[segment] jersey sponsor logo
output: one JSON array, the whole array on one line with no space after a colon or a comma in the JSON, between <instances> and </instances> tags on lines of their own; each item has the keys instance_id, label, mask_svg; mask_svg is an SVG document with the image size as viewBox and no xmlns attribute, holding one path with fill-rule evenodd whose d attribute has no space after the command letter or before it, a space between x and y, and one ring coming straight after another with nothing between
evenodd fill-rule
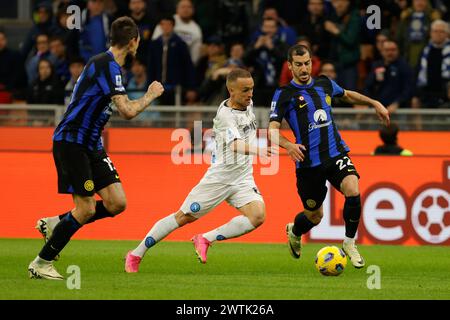
<instances>
[{"instance_id":1,"label":"jersey sponsor logo","mask_svg":"<svg viewBox=\"0 0 450 320\"><path fill-rule=\"evenodd\" d=\"M326 111L322 109L319 109L315 111L313 116L315 123L310 123L309 126L309 131L330 125L332 121L327 121L328 119Z\"/></svg>"},{"instance_id":2,"label":"jersey sponsor logo","mask_svg":"<svg viewBox=\"0 0 450 320\"><path fill-rule=\"evenodd\" d=\"M194 213L198 212L199 210L200 212L201 207L199 203L197 202L193 202L190 206L190 210Z\"/></svg>"},{"instance_id":3,"label":"jersey sponsor logo","mask_svg":"<svg viewBox=\"0 0 450 320\"><path fill-rule=\"evenodd\" d=\"M94 182L91 180L86 180L84 184L84 187L86 191L90 191L94 190Z\"/></svg>"}]
</instances>

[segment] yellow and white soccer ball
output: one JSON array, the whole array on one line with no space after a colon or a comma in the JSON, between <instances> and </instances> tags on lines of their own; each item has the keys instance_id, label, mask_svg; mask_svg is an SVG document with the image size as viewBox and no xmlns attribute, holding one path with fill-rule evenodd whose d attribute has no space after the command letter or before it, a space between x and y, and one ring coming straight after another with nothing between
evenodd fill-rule
<instances>
[{"instance_id":1,"label":"yellow and white soccer ball","mask_svg":"<svg viewBox=\"0 0 450 320\"><path fill-rule=\"evenodd\" d=\"M337 276L341 274L344 270L346 266L347 262L347 257L343 250L335 246L326 246L319 250L316 256L315 263L316 268L322 275L329 276Z\"/></svg>"}]
</instances>

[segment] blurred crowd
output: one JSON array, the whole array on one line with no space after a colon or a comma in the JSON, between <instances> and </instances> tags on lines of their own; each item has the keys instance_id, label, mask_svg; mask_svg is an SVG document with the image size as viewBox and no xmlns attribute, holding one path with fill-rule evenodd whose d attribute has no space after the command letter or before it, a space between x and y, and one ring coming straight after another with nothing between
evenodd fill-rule
<instances>
[{"instance_id":1,"label":"blurred crowd","mask_svg":"<svg viewBox=\"0 0 450 320\"><path fill-rule=\"evenodd\" d=\"M256 106L269 106L275 88L288 83L292 79L286 61L287 48L298 42L310 47L313 53L313 76L325 74L346 89L359 91L381 101L393 113L399 108L450 108L450 53L449 6L446 0L330 0L120 0L34 0L33 25L18 48L9 48L6 30L0 29L0 103L26 102L32 104L67 104L73 87L85 64L91 57L108 49L110 23L117 17L127 15L133 18L140 30L141 42L136 59L128 61L122 69L130 99L139 98L154 79L163 83L166 91L157 104L174 105L177 99L184 105L216 105L227 96L224 79L230 70L237 67L249 69L255 78L254 102ZM71 18L66 8L73 3L81 8L81 30L69 29L67 23ZM371 29L366 26L370 15L365 10L371 5L377 5L381 10L381 29ZM335 107L349 107L344 104L336 103Z\"/></svg>"}]
</instances>

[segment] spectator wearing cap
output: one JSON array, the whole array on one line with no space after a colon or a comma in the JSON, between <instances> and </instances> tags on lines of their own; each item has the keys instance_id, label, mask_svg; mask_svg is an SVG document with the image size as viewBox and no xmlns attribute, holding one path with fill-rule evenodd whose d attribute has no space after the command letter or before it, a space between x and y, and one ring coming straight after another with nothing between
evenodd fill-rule
<instances>
[{"instance_id":1,"label":"spectator wearing cap","mask_svg":"<svg viewBox=\"0 0 450 320\"><path fill-rule=\"evenodd\" d=\"M33 13L33 20L34 24L28 33L23 44L21 48L21 53L24 60L26 60L31 51L36 45L38 35L43 34L52 34L54 30L53 18L52 5L51 1L43 1L35 5L35 9Z\"/></svg>"},{"instance_id":2,"label":"spectator wearing cap","mask_svg":"<svg viewBox=\"0 0 450 320\"><path fill-rule=\"evenodd\" d=\"M162 105L175 105L175 99L176 87L181 86L183 90L183 102L190 103L196 100L195 83L195 71L187 45L174 31L175 21L172 15L162 17L159 23L162 33L159 37L150 43L148 67L148 77L150 83L155 80L161 82L165 89L164 94L158 99L158 103Z\"/></svg>"},{"instance_id":3,"label":"spectator wearing cap","mask_svg":"<svg viewBox=\"0 0 450 320\"><path fill-rule=\"evenodd\" d=\"M191 0L180 0L177 5L176 10L176 14L173 16L175 21L175 27L174 31L179 37L185 41L189 49L191 58L194 65L196 65L200 58L200 54L203 38L202 31L199 25L193 20L194 12L194 8L193 4ZM152 37L153 40L157 39L162 33L161 27L157 26Z\"/></svg>"}]
</instances>

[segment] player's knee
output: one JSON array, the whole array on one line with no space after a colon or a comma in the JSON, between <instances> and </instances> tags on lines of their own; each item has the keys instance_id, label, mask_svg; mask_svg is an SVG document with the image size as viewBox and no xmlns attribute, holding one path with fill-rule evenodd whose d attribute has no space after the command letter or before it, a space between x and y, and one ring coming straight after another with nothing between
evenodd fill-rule
<instances>
[{"instance_id":1,"label":"player's knee","mask_svg":"<svg viewBox=\"0 0 450 320\"><path fill-rule=\"evenodd\" d=\"M263 224L265 220L265 211L263 210L259 210L256 212L254 212L250 218L251 223L256 227L257 227Z\"/></svg>"},{"instance_id":2,"label":"player's knee","mask_svg":"<svg viewBox=\"0 0 450 320\"><path fill-rule=\"evenodd\" d=\"M124 197L119 197L121 198L117 198L112 201L109 201L105 203L105 206L109 213L114 216L119 214L124 211L125 211L127 204L126 198Z\"/></svg>"},{"instance_id":3,"label":"player's knee","mask_svg":"<svg viewBox=\"0 0 450 320\"><path fill-rule=\"evenodd\" d=\"M79 216L81 216L83 221L87 221L88 220L94 216L96 211L95 210L95 206L83 206L85 207L80 207L76 209Z\"/></svg>"},{"instance_id":4,"label":"player's knee","mask_svg":"<svg viewBox=\"0 0 450 320\"><path fill-rule=\"evenodd\" d=\"M317 225L318 224L321 222L323 215L323 211L321 210L315 210L317 211L312 211L308 218L312 223Z\"/></svg>"},{"instance_id":5,"label":"player's knee","mask_svg":"<svg viewBox=\"0 0 450 320\"><path fill-rule=\"evenodd\" d=\"M358 180L357 176L353 175L349 176L347 176L343 181L341 185L341 189L345 197L352 197L359 196L359 189Z\"/></svg>"},{"instance_id":6,"label":"player's knee","mask_svg":"<svg viewBox=\"0 0 450 320\"><path fill-rule=\"evenodd\" d=\"M76 202L75 210L76 210L78 216L84 220L87 220L94 216L96 211L96 202L94 198L90 197Z\"/></svg>"},{"instance_id":7,"label":"player's knee","mask_svg":"<svg viewBox=\"0 0 450 320\"><path fill-rule=\"evenodd\" d=\"M180 227L195 221L197 220L196 218L189 214L186 214L181 211L179 211L175 214L175 218L177 223Z\"/></svg>"},{"instance_id":8,"label":"player's knee","mask_svg":"<svg viewBox=\"0 0 450 320\"><path fill-rule=\"evenodd\" d=\"M352 188L348 190L346 191L348 192L344 193L344 194L346 198L349 197L357 197L359 196L359 192L358 188Z\"/></svg>"},{"instance_id":9,"label":"player's knee","mask_svg":"<svg viewBox=\"0 0 450 320\"><path fill-rule=\"evenodd\" d=\"M127 203L125 199L124 199L117 202L114 204L114 208L112 213L113 215L117 215L121 213L126 210Z\"/></svg>"}]
</instances>

